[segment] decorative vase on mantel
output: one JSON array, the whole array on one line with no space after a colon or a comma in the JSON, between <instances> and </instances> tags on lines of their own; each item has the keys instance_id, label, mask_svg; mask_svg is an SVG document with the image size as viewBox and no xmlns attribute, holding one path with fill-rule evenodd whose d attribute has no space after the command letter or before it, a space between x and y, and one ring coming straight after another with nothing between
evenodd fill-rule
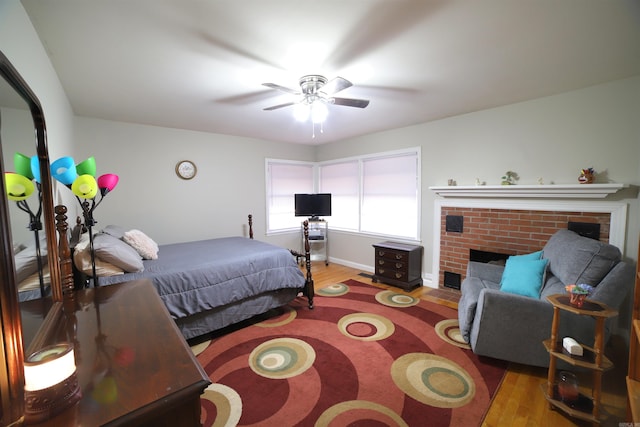
<instances>
[{"instance_id":1,"label":"decorative vase on mantel","mask_svg":"<svg viewBox=\"0 0 640 427\"><path fill-rule=\"evenodd\" d=\"M578 180L580 184L589 184L593 183L595 176L595 172L593 168L586 168L581 170L581 174L579 175Z\"/></svg>"}]
</instances>

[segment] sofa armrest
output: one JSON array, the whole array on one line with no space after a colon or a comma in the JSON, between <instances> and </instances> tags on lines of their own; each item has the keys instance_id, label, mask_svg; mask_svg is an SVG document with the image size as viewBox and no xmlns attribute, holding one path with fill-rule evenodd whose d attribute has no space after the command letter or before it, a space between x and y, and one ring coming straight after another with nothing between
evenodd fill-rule
<instances>
[{"instance_id":1,"label":"sofa armrest","mask_svg":"<svg viewBox=\"0 0 640 427\"><path fill-rule=\"evenodd\" d=\"M551 326L553 314L553 307L549 302L490 289L484 289L480 294L476 311L476 315L471 329L470 343L475 354L536 366L547 366L549 361L549 356L542 342L550 337Z\"/></svg>"},{"instance_id":2,"label":"sofa armrest","mask_svg":"<svg viewBox=\"0 0 640 427\"><path fill-rule=\"evenodd\" d=\"M503 265L485 263L470 261L467 266L467 277L476 277L482 280L493 282L498 284L501 282L502 274L504 269Z\"/></svg>"},{"instance_id":3,"label":"sofa armrest","mask_svg":"<svg viewBox=\"0 0 640 427\"><path fill-rule=\"evenodd\" d=\"M474 353L481 355L534 366L549 366L549 355L542 342L550 338L553 315L553 306L545 299L541 300L491 289L483 289L480 294L470 335L470 343ZM560 318L558 340L568 336L572 337L584 345L593 346L595 320L589 316L582 316L563 310L559 310Z\"/></svg>"}]
</instances>

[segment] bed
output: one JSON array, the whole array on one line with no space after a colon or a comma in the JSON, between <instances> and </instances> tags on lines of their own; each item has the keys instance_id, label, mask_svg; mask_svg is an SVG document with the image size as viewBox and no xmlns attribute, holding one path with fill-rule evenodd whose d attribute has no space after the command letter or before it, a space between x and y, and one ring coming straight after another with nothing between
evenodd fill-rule
<instances>
[{"instance_id":1,"label":"bed","mask_svg":"<svg viewBox=\"0 0 640 427\"><path fill-rule=\"evenodd\" d=\"M298 297L306 297L309 308L313 308L313 285L308 240L308 229L305 223L305 254L253 239L252 216L249 215L249 237L227 237L155 246L153 241L138 230L123 231L122 227L108 226L94 235L94 248L96 256L97 286L105 286L145 278L151 280L172 317L186 339L195 338L267 312L272 309L286 305ZM74 267L85 274L76 274L76 287L88 284L83 277L87 273L88 255L86 239L72 243ZM297 263L302 257L306 268L306 278ZM132 246L138 254L134 256L127 246ZM133 232L137 239L130 239Z\"/></svg>"},{"instance_id":2,"label":"bed","mask_svg":"<svg viewBox=\"0 0 640 427\"><path fill-rule=\"evenodd\" d=\"M39 252L40 254L40 266L38 262L38 251L36 248L35 241L29 241L22 243L14 244L14 263L15 267L19 301L25 301L51 295L49 269L47 263L47 250L46 239L41 239ZM43 296L40 285L40 270L42 270L42 275L44 291Z\"/></svg>"}]
</instances>

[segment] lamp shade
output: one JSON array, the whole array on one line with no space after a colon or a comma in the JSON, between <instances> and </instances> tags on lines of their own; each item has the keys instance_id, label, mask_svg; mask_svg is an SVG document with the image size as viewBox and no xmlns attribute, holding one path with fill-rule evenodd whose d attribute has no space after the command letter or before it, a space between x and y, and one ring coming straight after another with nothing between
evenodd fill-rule
<instances>
[{"instance_id":1,"label":"lamp shade","mask_svg":"<svg viewBox=\"0 0 640 427\"><path fill-rule=\"evenodd\" d=\"M9 200L18 201L24 200L31 196L35 189L35 187L31 179L16 173L5 173L5 178L6 190Z\"/></svg>"},{"instance_id":2,"label":"lamp shade","mask_svg":"<svg viewBox=\"0 0 640 427\"><path fill-rule=\"evenodd\" d=\"M30 161L31 167L31 172L33 176L33 180L34 179L39 183L41 182L40 177L40 169L39 160L37 156L32 156Z\"/></svg>"},{"instance_id":3,"label":"lamp shade","mask_svg":"<svg viewBox=\"0 0 640 427\"><path fill-rule=\"evenodd\" d=\"M73 347L67 343L62 343L42 348L28 356L24 362L25 398L25 420L28 424L37 423L53 417L79 401L82 395L78 381Z\"/></svg>"},{"instance_id":4,"label":"lamp shade","mask_svg":"<svg viewBox=\"0 0 640 427\"><path fill-rule=\"evenodd\" d=\"M311 106L311 116L313 123L323 123L326 119L328 115L328 109L324 102L316 101Z\"/></svg>"},{"instance_id":5,"label":"lamp shade","mask_svg":"<svg viewBox=\"0 0 640 427\"><path fill-rule=\"evenodd\" d=\"M104 193L111 191L117 186L119 180L119 176L115 174L103 174L98 178L97 182L99 187L101 191L105 190Z\"/></svg>"},{"instance_id":6,"label":"lamp shade","mask_svg":"<svg viewBox=\"0 0 640 427\"><path fill-rule=\"evenodd\" d=\"M293 105L293 114L295 119L300 122L306 122L310 115L310 110L311 108L309 104L302 103L298 103Z\"/></svg>"},{"instance_id":7,"label":"lamp shade","mask_svg":"<svg viewBox=\"0 0 640 427\"><path fill-rule=\"evenodd\" d=\"M51 164L51 173L54 178L65 185L72 185L78 176L74 162L73 158L66 156L58 159Z\"/></svg>"},{"instance_id":8,"label":"lamp shade","mask_svg":"<svg viewBox=\"0 0 640 427\"><path fill-rule=\"evenodd\" d=\"M68 344L59 344L47 347L31 355L26 359L24 364L25 382L25 390L32 391L45 389L55 385L63 381L74 373L76 369L74 353L73 348Z\"/></svg>"},{"instance_id":9,"label":"lamp shade","mask_svg":"<svg viewBox=\"0 0 640 427\"><path fill-rule=\"evenodd\" d=\"M76 171L78 175L82 175L87 174L96 177L96 163L95 158L92 156L85 160L80 163L76 165Z\"/></svg>"},{"instance_id":10,"label":"lamp shade","mask_svg":"<svg viewBox=\"0 0 640 427\"><path fill-rule=\"evenodd\" d=\"M17 173L26 177L29 179L33 179L34 177L31 168L31 158L21 153L17 152L14 155L14 166Z\"/></svg>"},{"instance_id":11,"label":"lamp shade","mask_svg":"<svg viewBox=\"0 0 640 427\"><path fill-rule=\"evenodd\" d=\"M93 199L97 195L98 189L97 181L93 176L85 174L80 176L72 182L71 188L72 192L77 196L86 199Z\"/></svg>"}]
</instances>

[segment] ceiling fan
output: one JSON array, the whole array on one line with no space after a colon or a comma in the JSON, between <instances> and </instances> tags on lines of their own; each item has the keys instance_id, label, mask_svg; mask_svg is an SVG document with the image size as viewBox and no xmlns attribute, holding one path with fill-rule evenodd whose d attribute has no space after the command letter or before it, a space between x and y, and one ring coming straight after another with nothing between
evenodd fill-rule
<instances>
[{"instance_id":1,"label":"ceiling fan","mask_svg":"<svg viewBox=\"0 0 640 427\"><path fill-rule=\"evenodd\" d=\"M319 75L305 75L299 79L300 90L293 89L272 83L263 83L263 85L273 89L279 90L302 97L297 100L265 108L264 110L269 111L297 104L310 105L317 101L329 104L360 108L364 108L369 104L369 100L350 98L346 98L334 97L333 95L353 85L351 82L341 77L336 77L330 80L323 76Z\"/></svg>"}]
</instances>

